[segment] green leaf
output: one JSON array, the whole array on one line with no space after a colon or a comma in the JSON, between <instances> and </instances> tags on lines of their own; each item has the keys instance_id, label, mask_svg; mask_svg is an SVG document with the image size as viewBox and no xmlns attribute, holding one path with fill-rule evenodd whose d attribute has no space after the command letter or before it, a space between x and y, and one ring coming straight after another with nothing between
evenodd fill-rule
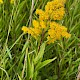
<instances>
[{"instance_id":1,"label":"green leaf","mask_svg":"<svg viewBox=\"0 0 80 80\"><path fill-rule=\"evenodd\" d=\"M35 69L36 71L40 69L48 64L56 59L58 57L54 57L56 58L46 60L42 62L41 62L37 65Z\"/></svg>"},{"instance_id":2,"label":"green leaf","mask_svg":"<svg viewBox=\"0 0 80 80\"><path fill-rule=\"evenodd\" d=\"M45 48L45 43L43 43L40 48L40 50L37 56L34 60L34 64L37 64L38 62L38 61L42 60Z\"/></svg>"},{"instance_id":3,"label":"green leaf","mask_svg":"<svg viewBox=\"0 0 80 80\"><path fill-rule=\"evenodd\" d=\"M22 62L24 59L25 52L21 54L20 57L20 61L19 59L17 70L19 69L22 64Z\"/></svg>"},{"instance_id":4,"label":"green leaf","mask_svg":"<svg viewBox=\"0 0 80 80\"><path fill-rule=\"evenodd\" d=\"M22 80L20 76L18 75L19 80Z\"/></svg>"},{"instance_id":5,"label":"green leaf","mask_svg":"<svg viewBox=\"0 0 80 80\"><path fill-rule=\"evenodd\" d=\"M38 72L36 70L34 73L33 80L37 80L36 77L37 79Z\"/></svg>"},{"instance_id":6,"label":"green leaf","mask_svg":"<svg viewBox=\"0 0 80 80\"><path fill-rule=\"evenodd\" d=\"M32 62L31 69L31 74L30 78L33 78L34 70L34 64Z\"/></svg>"},{"instance_id":7,"label":"green leaf","mask_svg":"<svg viewBox=\"0 0 80 80\"><path fill-rule=\"evenodd\" d=\"M9 55L10 59L12 59L12 56L9 48L7 46L6 50L8 55Z\"/></svg>"},{"instance_id":8,"label":"green leaf","mask_svg":"<svg viewBox=\"0 0 80 80\"><path fill-rule=\"evenodd\" d=\"M28 52L28 47L26 53L27 51L27 80L29 80L33 78L34 70L33 58L32 58Z\"/></svg>"},{"instance_id":9,"label":"green leaf","mask_svg":"<svg viewBox=\"0 0 80 80\"><path fill-rule=\"evenodd\" d=\"M22 52L23 53L25 51L29 44L29 40L28 42L27 40L23 47Z\"/></svg>"},{"instance_id":10,"label":"green leaf","mask_svg":"<svg viewBox=\"0 0 80 80\"><path fill-rule=\"evenodd\" d=\"M9 77L9 76L6 70L1 67L0 68L1 70L5 72L8 80L10 80Z\"/></svg>"},{"instance_id":11,"label":"green leaf","mask_svg":"<svg viewBox=\"0 0 80 80\"><path fill-rule=\"evenodd\" d=\"M31 74L31 66L29 54L27 54L27 79L29 79Z\"/></svg>"},{"instance_id":12,"label":"green leaf","mask_svg":"<svg viewBox=\"0 0 80 80\"><path fill-rule=\"evenodd\" d=\"M18 11L20 12L23 8L26 1L27 0L22 1L18 6Z\"/></svg>"}]
</instances>

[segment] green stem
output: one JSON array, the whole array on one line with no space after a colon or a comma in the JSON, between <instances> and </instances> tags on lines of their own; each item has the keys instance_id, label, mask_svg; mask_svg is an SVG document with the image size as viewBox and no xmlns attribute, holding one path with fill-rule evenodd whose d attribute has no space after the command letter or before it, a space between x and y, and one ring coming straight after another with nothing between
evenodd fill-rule
<instances>
[{"instance_id":1,"label":"green stem","mask_svg":"<svg viewBox=\"0 0 80 80\"><path fill-rule=\"evenodd\" d=\"M44 37L44 35L45 33L43 29L42 33L40 43L38 47L38 52L39 52L41 44L42 44Z\"/></svg>"}]
</instances>

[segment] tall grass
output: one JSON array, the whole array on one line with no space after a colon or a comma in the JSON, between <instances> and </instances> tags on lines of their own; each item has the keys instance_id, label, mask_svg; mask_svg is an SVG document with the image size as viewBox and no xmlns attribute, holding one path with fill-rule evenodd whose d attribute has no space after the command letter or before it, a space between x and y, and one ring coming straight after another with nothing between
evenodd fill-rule
<instances>
[{"instance_id":1,"label":"tall grass","mask_svg":"<svg viewBox=\"0 0 80 80\"><path fill-rule=\"evenodd\" d=\"M31 37L29 41L28 37L30 36L22 34L21 28L23 25L27 25L25 26L31 25L31 23L32 19L36 18L35 12L36 8L40 8L44 9L45 4L51 0L34 0L34 4L32 4L32 1L30 0L16 0L16 3L12 4L10 4L8 0L4 0L4 4L0 4L0 80L28 80L27 77L27 62L30 59L26 60L27 53L31 54L36 53L37 49L37 41L36 41L33 39ZM54 43L54 44L47 45L45 48L44 55L42 61L46 60L47 59L51 59L55 57L56 55L57 59L53 62L51 63L39 70L39 74L37 76L37 80L76 80L77 73L79 64L80 64L80 27L80 10L79 5L80 7L80 1L78 0L67 0L65 7L66 9L66 13L63 19L58 23L60 23L68 28L68 32L72 33L71 34L71 38L67 39L63 39L59 41ZM29 47L29 49L28 50L25 48ZM33 9L32 5L33 6L35 7ZM31 57L33 59L31 55L29 58ZM36 80L35 78L34 80Z\"/></svg>"}]
</instances>

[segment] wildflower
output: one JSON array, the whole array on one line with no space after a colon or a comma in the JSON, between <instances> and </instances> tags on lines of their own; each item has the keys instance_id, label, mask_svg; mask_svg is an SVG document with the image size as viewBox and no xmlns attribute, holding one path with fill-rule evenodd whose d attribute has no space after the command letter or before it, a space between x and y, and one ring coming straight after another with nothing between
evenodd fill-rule
<instances>
[{"instance_id":1,"label":"wildflower","mask_svg":"<svg viewBox=\"0 0 80 80\"><path fill-rule=\"evenodd\" d=\"M52 22L50 23L50 29L48 30L48 37L47 38L49 42L48 43L54 43L54 41L59 40L61 37L69 38L72 35L67 32L67 28L64 26L59 25L58 23L55 22ZM52 42L53 41L53 42Z\"/></svg>"},{"instance_id":2,"label":"wildflower","mask_svg":"<svg viewBox=\"0 0 80 80\"><path fill-rule=\"evenodd\" d=\"M38 38L41 33L41 30L37 28L28 28L25 26L23 26L22 29L23 32L26 33L30 34L30 35L36 39Z\"/></svg>"},{"instance_id":3,"label":"wildflower","mask_svg":"<svg viewBox=\"0 0 80 80\"><path fill-rule=\"evenodd\" d=\"M31 21L33 22L33 26L36 28L40 28L38 27L40 26L38 21L36 20ZM36 25L35 26L35 24L36 24Z\"/></svg>"},{"instance_id":4,"label":"wildflower","mask_svg":"<svg viewBox=\"0 0 80 80\"><path fill-rule=\"evenodd\" d=\"M23 26L22 29L23 32L26 33L28 32L28 28L25 26Z\"/></svg>"},{"instance_id":5,"label":"wildflower","mask_svg":"<svg viewBox=\"0 0 80 80\"><path fill-rule=\"evenodd\" d=\"M34 37L36 39L40 36L41 32L41 30L40 29L32 28L31 29L32 32L30 33L32 37Z\"/></svg>"},{"instance_id":6,"label":"wildflower","mask_svg":"<svg viewBox=\"0 0 80 80\"><path fill-rule=\"evenodd\" d=\"M64 8L61 8L58 10L53 11L52 15L51 13L51 18L55 20L61 20L63 17L65 13L65 12Z\"/></svg>"},{"instance_id":7,"label":"wildflower","mask_svg":"<svg viewBox=\"0 0 80 80\"><path fill-rule=\"evenodd\" d=\"M45 38L45 39L43 39L48 41L48 44L53 43L57 40L60 40L62 36L63 37L68 38L72 35L67 32L67 28L66 27L61 25L54 21L57 20L61 20L63 17L65 13L64 2L65 4L66 0L53 0L55 1L51 1L46 4L45 9L46 10L36 9L36 15L38 15L38 20L34 20L32 21L33 27L28 28L24 26L23 25L22 29L24 33L28 33L29 34L37 40L39 37L42 38L44 37ZM46 39L45 37L43 36L46 36L48 38ZM44 31L44 35L43 34Z\"/></svg>"},{"instance_id":8,"label":"wildflower","mask_svg":"<svg viewBox=\"0 0 80 80\"><path fill-rule=\"evenodd\" d=\"M0 0L0 4L3 4L3 0Z\"/></svg>"},{"instance_id":9,"label":"wildflower","mask_svg":"<svg viewBox=\"0 0 80 80\"><path fill-rule=\"evenodd\" d=\"M51 19L52 20L61 20L63 17L65 13L64 5L62 0L61 1L57 0L53 0L55 1L48 2L46 6L45 7L45 11L49 16ZM53 7L53 5L54 5L54 6Z\"/></svg>"},{"instance_id":10,"label":"wildflower","mask_svg":"<svg viewBox=\"0 0 80 80\"><path fill-rule=\"evenodd\" d=\"M39 20L44 20L45 19L44 15L45 17L45 12L44 11L40 9L36 9L36 14L39 15Z\"/></svg>"},{"instance_id":11,"label":"wildflower","mask_svg":"<svg viewBox=\"0 0 80 80\"><path fill-rule=\"evenodd\" d=\"M45 11L44 11L40 9L36 9L36 14L39 15L39 19L42 20L47 20L45 19L49 20L47 19L56 20L61 20L63 17L65 13L65 11L64 4L66 0L60 0L62 1L58 0L56 0L48 2L46 6L45 7ZM64 1L64 2L63 3L63 1Z\"/></svg>"},{"instance_id":12,"label":"wildflower","mask_svg":"<svg viewBox=\"0 0 80 80\"><path fill-rule=\"evenodd\" d=\"M40 21L40 24L41 28L46 28L46 23L44 21Z\"/></svg>"}]
</instances>

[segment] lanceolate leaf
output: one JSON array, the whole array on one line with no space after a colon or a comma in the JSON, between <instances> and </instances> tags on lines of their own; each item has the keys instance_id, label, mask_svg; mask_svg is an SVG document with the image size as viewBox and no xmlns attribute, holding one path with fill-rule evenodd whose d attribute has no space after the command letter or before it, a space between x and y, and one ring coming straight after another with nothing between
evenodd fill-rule
<instances>
[{"instance_id":1,"label":"lanceolate leaf","mask_svg":"<svg viewBox=\"0 0 80 80\"><path fill-rule=\"evenodd\" d=\"M58 57L54 57L56 58L46 60L42 62L41 62L37 65L35 70L37 71L38 70L45 66L56 59Z\"/></svg>"},{"instance_id":2,"label":"lanceolate leaf","mask_svg":"<svg viewBox=\"0 0 80 80\"><path fill-rule=\"evenodd\" d=\"M31 66L29 54L27 56L27 79L29 79L31 74Z\"/></svg>"},{"instance_id":3,"label":"lanceolate leaf","mask_svg":"<svg viewBox=\"0 0 80 80\"><path fill-rule=\"evenodd\" d=\"M34 68L33 60L31 63L30 53L29 55L28 53L27 58L27 80L29 79L29 80L33 78Z\"/></svg>"},{"instance_id":4,"label":"lanceolate leaf","mask_svg":"<svg viewBox=\"0 0 80 80\"><path fill-rule=\"evenodd\" d=\"M43 43L40 48L40 50L37 56L34 60L34 64L35 64L39 61L41 61L39 60L43 58L44 51L45 49L45 43Z\"/></svg>"}]
</instances>

